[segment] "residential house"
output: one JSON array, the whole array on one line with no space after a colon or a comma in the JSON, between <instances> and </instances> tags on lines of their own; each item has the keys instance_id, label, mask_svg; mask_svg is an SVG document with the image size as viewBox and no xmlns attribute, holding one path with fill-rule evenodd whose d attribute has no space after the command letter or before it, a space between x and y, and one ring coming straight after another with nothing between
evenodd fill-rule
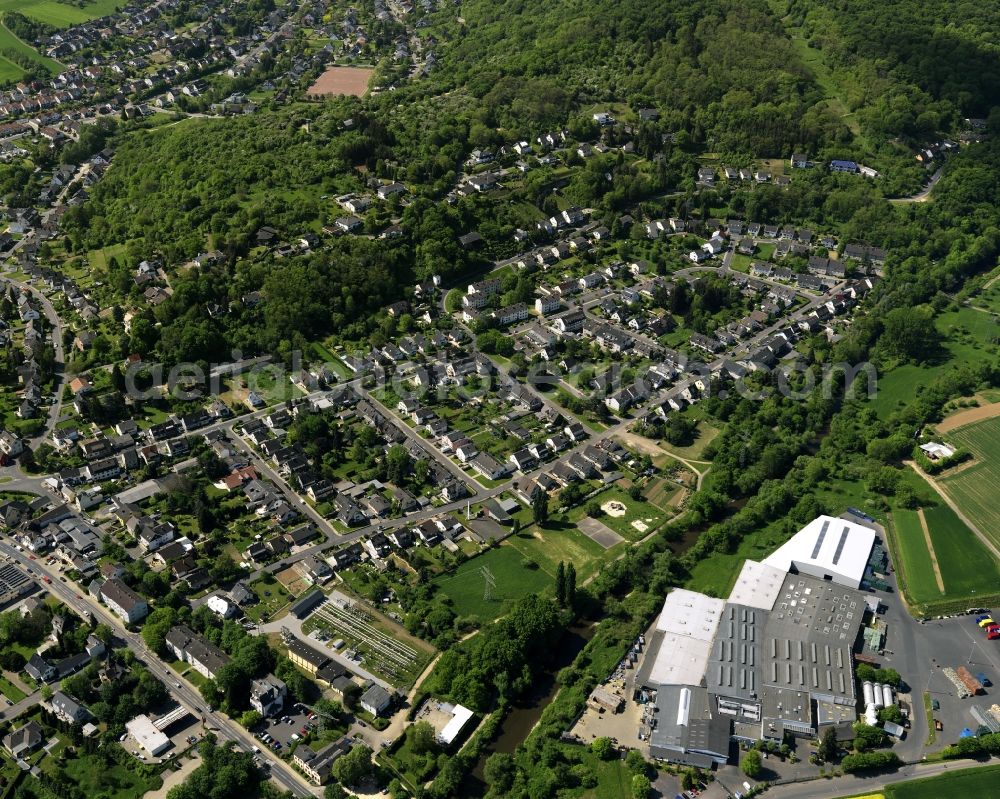
<instances>
[{"instance_id":1,"label":"residential house","mask_svg":"<svg viewBox=\"0 0 1000 799\"><path fill-rule=\"evenodd\" d=\"M148 613L148 605L145 599L138 594L119 579L111 579L104 582L100 588L100 599L117 615L129 624L133 624L143 619Z\"/></svg>"}]
</instances>

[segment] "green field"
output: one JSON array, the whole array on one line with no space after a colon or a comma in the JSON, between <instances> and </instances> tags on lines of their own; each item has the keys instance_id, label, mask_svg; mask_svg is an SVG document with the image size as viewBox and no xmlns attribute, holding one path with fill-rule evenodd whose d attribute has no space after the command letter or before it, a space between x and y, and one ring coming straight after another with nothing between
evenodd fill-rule
<instances>
[{"instance_id":1,"label":"green field","mask_svg":"<svg viewBox=\"0 0 1000 799\"><path fill-rule=\"evenodd\" d=\"M528 594L546 591L554 585L553 577L541 568L531 568L526 565L524 555L512 546L500 546L465 562L454 573L442 576L434 581L437 588L451 599L459 616L475 615L484 620L500 617L515 601ZM479 570L487 566L495 579L495 589L491 589L490 600L484 598L485 579Z\"/></svg>"},{"instance_id":2,"label":"green field","mask_svg":"<svg viewBox=\"0 0 1000 799\"><path fill-rule=\"evenodd\" d=\"M966 769L925 779L909 781L887 786L882 791L887 799L937 799L942 796L971 797L978 799L1000 799L1000 766L993 766Z\"/></svg>"},{"instance_id":3,"label":"green field","mask_svg":"<svg viewBox=\"0 0 1000 799\"><path fill-rule=\"evenodd\" d=\"M920 365L908 364L894 368L879 378L876 397L872 400L872 404L878 414L883 417L909 403L918 393L921 387L926 386L958 364L970 367L985 361L992 361L996 349L994 341L998 333L998 326L990 315L970 308L962 308L939 314L934 323L945 339L942 355L933 365Z\"/></svg>"},{"instance_id":4,"label":"green field","mask_svg":"<svg viewBox=\"0 0 1000 799\"><path fill-rule=\"evenodd\" d=\"M937 587L932 565L917 512L913 510L901 509L893 511L892 518L898 553L905 579L907 596L916 603L931 602L941 599L942 595Z\"/></svg>"},{"instance_id":5,"label":"green field","mask_svg":"<svg viewBox=\"0 0 1000 799\"><path fill-rule=\"evenodd\" d=\"M943 477L939 482L963 512L980 531L1000 545L1000 504L993 493L1000 484L1000 416L958 428L948 434L948 438L961 448L971 451L976 461L973 465L963 469L950 476Z\"/></svg>"},{"instance_id":6,"label":"green field","mask_svg":"<svg viewBox=\"0 0 1000 799\"><path fill-rule=\"evenodd\" d=\"M58 62L39 53L31 46L18 38L4 26L0 23L0 51L6 51L10 50L37 62L54 74L58 72L61 68ZM24 73L18 66L4 57L3 61L19 73ZM3 0L0 0L0 14L2 14Z\"/></svg>"},{"instance_id":7,"label":"green field","mask_svg":"<svg viewBox=\"0 0 1000 799\"><path fill-rule=\"evenodd\" d=\"M994 593L1000 590L1000 569L996 560L986 548L950 508L943 504L924 511L947 592L951 594L980 593Z\"/></svg>"},{"instance_id":8,"label":"green field","mask_svg":"<svg viewBox=\"0 0 1000 799\"><path fill-rule=\"evenodd\" d=\"M591 576L606 561L617 556L624 546L624 542L607 550L573 527L557 530L547 528L539 531L534 526L504 540L504 546L514 548L524 557L537 563L543 571L554 576L560 561L573 562L579 583Z\"/></svg>"},{"instance_id":9,"label":"green field","mask_svg":"<svg viewBox=\"0 0 1000 799\"><path fill-rule=\"evenodd\" d=\"M162 780L159 776L148 777L141 773L141 767L129 768L115 762L109 767L90 755L75 756L68 753L61 769L85 795L107 797L111 799L130 799L160 787ZM51 757L43 761L43 772L56 765L56 759Z\"/></svg>"},{"instance_id":10,"label":"green field","mask_svg":"<svg viewBox=\"0 0 1000 799\"><path fill-rule=\"evenodd\" d=\"M15 11L54 27L63 28L78 24L113 13L119 7L125 4L120 0L94 0L78 5L72 5L52 0L0 0L0 12Z\"/></svg>"},{"instance_id":11,"label":"green field","mask_svg":"<svg viewBox=\"0 0 1000 799\"><path fill-rule=\"evenodd\" d=\"M946 610L941 605L960 604L970 598L996 596L1000 591L1000 565L988 550L947 505L927 503L923 510L945 589L942 595L937 586L930 557L916 511L895 508L892 514L892 524L888 531L896 564L902 571L904 592L914 609L926 613L938 606L938 610Z\"/></svg>"},{"instance_id":12,"label":"green field","mask_svg":"<svg viewBox=\"0 0 1000 799\"><path fill-rule=\"evenodd\" d=\"M57 28L64 28L112 13L121 4L121 0L93 0L81 6L46 0L0 0L0 17L6 12L17 12ZM12 51L37 63L51 73L56 74L63 69L59 62L44 55L16 36L5 26L0 23L0 53ZM0 84L17 82L26 73L19 65L7 57L0 55Z\"/></svg>"}]
</instances>

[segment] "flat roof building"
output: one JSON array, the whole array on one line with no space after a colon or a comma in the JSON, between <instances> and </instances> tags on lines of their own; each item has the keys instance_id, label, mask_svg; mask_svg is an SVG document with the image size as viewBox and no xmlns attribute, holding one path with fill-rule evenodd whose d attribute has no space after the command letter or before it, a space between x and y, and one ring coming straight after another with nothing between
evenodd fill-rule
<instances>
[{"instance_id":1,"label":"flat roof building","mask_svg":"<svg viewBox=\"0 0 1000 799\"><path fill-rule=\"evenodd\" d=\"M158 729L146 715L141 715L126 723L126 729L135 739L140 746L152 756L157 756L167 749L171 744L170 738Z\"/></svg>"},{"instance_id":2,"label":"flat roof building","mask_svg":"<svg viewBox=\"0 0 1000 799\"><path fill-rule=\"evenodd\" d=\"M635 687L655 691L656 712L649 729L651 752L655 758L702 766L715 761L722 747L714 737L724 727L742 740L780 739L785 732L812 737L829 726L839 729L857 719L853 652L868 606L859 588L876 538L873 529L844 519L822 516L812 521L763 562L746 561L727 602L678 588L667 594L659 618L648 634L646 652L635 681Z\"/></svg>"},{"instance_id":3,"label":"flat roof building","mask_svg":"<svg viewBox=\"0 0 1000 799\"><path fill-rule=\"evenodd\" d=\"M701 685L708 662L715 633L725 604L723 600L713 598L684 589L674 589L667 596L656 624L649 651L651 656L655 648L656 653L649 668L640 673L644 682L653 685Z\"/></svg>"},{"instance_id":4,"label":"flat roof building","mask_svg":"<svg viewBox=\"0 0 1000 799\"><path fill-rule=\"evenodd\" d=\"M806 574L852 588L858 588L861 584L866 566L875 541L875 532L869 528L844 519L821 515L804 527L787 542L763 561L764 565L773 567L783 572L794 572Z\"/></svg>"},{"instance_id":5,"label":"flat roof building","mask_svg":"<svg viewBox=\"0 0 1000 799\"><path fill-rule=\"evenodd\" d=\"M656 703L656 724L650 735L650 751L653 758L704 768L711 768L713 763L721 765L726 763L729 757L731 724L729 719L711 715L708 694L705 688L697 686L682 686L673 685L661 687L657 692Z\"/></svg>"},{"instance_id":6,"label":"flat roof building","mask_svg":"<svg viewBox=\"0 0 1000 799\"><path fill-rule=\"evenodd\" d=\"M728 599L730 603L766 610L770 610L773 606L779 592L783 585L786 573L770 565L750 560L746 560Z\"/></svg>"},{"instance_id":7,"label":"flat roof building","mask_svg":"<svg viewBox=\"0 0 1000 799\"><path fill-rule=\"evenodd\" d=\"M437 735L437 739L440 744L446 747L454 743L473 716L473 711L461 705L452 705L441 703L440 709L451 714L451 718Z\"/></svg>"}]
</instances>

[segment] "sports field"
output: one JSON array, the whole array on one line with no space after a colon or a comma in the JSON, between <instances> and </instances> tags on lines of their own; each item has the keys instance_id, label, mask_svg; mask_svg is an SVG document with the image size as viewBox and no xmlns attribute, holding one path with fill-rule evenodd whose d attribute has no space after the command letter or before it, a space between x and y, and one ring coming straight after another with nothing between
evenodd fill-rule
<instances>
[{"instance_id":1,"label":"sports field","mask_svg":"<svg viewBox=\"0 0 1000 799\"><path fill-rule=\"evenodd\" d=\"M476 615L483 620L493 619L503 614L519 599L528 594L552 590L555 578L539 566L532 568L525 563L526 557L512 546L502 545L464 563L453 573L441 576L434 581L437 588L452 600L455 612L460 616ZM484 598L486 579L481 571L485 566L492 575L495 587L490 588L491 599Z\"/></svg>"},{"instance_id":2,"label":"sports field","mask_svg":"<svg viewBox=\"0 0 1000 799\"><path fill-rule=\"evenodd\" d=\"M1000 417L995 417L963 426L950 432L948 437L956 445L972 452L976 462L940 479L939 483L967 517L984 534L1000 546L1000 504L997 500L997 490L1000 485Z\"/></svg>"},{"instance_id":3,"label":"sports field","mask_svg":"<svg viewBox=\"0 0 1000 799\"><path fill-rule=\"evenodd\" d=\"M897 509L892 514L896 544L910 600L918 604L995 594L1000 590L1000 564L950 508L943 503L922 509L945 590L943 594L939 591L928 547L917 511Z\"/></svg>"}]
</instances>

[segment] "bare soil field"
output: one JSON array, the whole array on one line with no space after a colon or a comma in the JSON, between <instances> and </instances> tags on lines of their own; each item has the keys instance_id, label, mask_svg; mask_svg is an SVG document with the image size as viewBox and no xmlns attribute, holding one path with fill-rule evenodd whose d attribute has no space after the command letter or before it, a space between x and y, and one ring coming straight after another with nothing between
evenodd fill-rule
<instances>
[{"instance_id":1,"label":"bare soil field","mask_svg":"<svg viewBox=\"0 0 1000 799\"><path fill-rule=\"evenodd\" d=\"M1000 415L1000 402L962 410L946 418L935 426L938 432L943 433L950 432L960 427Z\"/></svg>"},{"instance_id":2,"label":"bare soil field","mask_svg":"<svg viewBox=\"0 0 1000 799\"><path fill-rule=\"evenodd\" d=\"M308 90L308 95L323 96L347 95L360 97L364 95L367 89L369 81L374 70L366 68L334 66L329 68L321 74Z\"/></svg>"}]
</instances>

